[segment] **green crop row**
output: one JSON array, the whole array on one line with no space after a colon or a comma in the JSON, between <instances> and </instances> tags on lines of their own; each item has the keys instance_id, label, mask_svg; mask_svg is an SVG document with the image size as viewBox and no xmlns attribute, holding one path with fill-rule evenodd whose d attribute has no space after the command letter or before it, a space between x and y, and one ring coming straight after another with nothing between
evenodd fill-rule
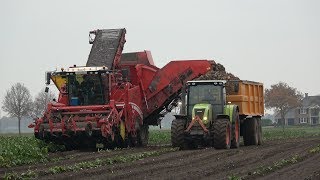
<instances>
[{"instance_id":1,"label":"green crop row","mask_svg":"<svg viewBox=\"0 0 320 180\"><path fill-rule=\"evenodd\" d=\"M307 137L316 136L320 136L320 131L319 127L308 127L300 126L302 127L297 126L294 126L290 127L285 127L285 129L280 128L282 127L270 128L263 128L263 138L266 140L285 139L292 138Z\"/></svg>"},{"instance_id":2,"label":"green crop row","mask_svg":"<svg viewBox=\"0 0 320 180\"><path fill-rule=\"evenodd\" d=\"M170 144L171 142L171 131L169 130L150 130L149 133L149 144L153 145L158 144Z\"/></svg>"},{"instance_id":3,"label":"green crop row","mask_svg":"<svg viewBox=\"0 0 320 180\"><path fill-rule=\"evenodd\" d=\"M93 161L89 161L77 163L72 165L62 166L56 166L48 168L48 170L41 172L41 175L56 174L62 173L65 172L74 172L86 169L88 169L100 167L105 165L109 165L121 163L127 163L143 159L148 157L157 156L166 153L176 151L179 149L175 148L163 148L163 149L147 152L143 152L131 154L123 155L118 155L113 157L105 158L100 158ZM15 173L8 173L2 178L7 180L14 179L26 179L35 178L39 176L39 174L33 171L29 170L27 172L19 174Z\"/></svg>"},{"instance_id":4,"label":"green crop row","mask_svg":"<svg viewBox=\"0 0 320 180\"><path fill-rule=\"evenodd\" d=\"M30 164L36 162L44 162L48 161L48 152L56 151L60 148L63 148L52 144L47 144L34 138L35 137L27 136L0 136L0 167L8 167L20 165L25 164Z\"/></svg>"}]
</instances>

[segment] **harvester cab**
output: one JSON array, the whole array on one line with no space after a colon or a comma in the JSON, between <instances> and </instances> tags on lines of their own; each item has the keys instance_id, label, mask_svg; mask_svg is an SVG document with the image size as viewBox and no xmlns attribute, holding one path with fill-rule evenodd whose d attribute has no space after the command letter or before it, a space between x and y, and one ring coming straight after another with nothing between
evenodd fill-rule
<instances>
[{"instance_id":1,"label":"harvester cab","mask_svg":"<svg viewBox=\"0 0 320 180\"><path fill-rule=\"evenodd\" d=\"M46 79L50 78L60 92L60 94L58 102L63 102L65 105L74 106L101 105L107 103L109 92L108 86L109 80L108 82L109 77L108 76L109 72L106 67L78 67L74 66L69 68L65 70L61 68L61 71L50 72L45 75L50 76Z\"/></svg>"}]
</instances>

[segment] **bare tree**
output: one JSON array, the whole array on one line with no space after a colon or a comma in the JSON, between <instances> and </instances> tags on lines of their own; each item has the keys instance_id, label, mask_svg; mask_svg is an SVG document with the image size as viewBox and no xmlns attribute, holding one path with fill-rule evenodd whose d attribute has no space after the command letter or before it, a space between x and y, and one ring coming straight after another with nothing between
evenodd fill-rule
<instances>
[{"instance_id":1,"label":"bare tree","mask_svg":"<svg viewBox=\"0 0 320 180\"><path fill-rule=\"evenodd\" d=\"M21 134L20 123L21 125L21 117L30 115L32 108L32 103L31 96L29 91L23 84L19 83L18 83L14 85L13 85L10 90L7 90L3 103L2 109L6 112L12 117L17 117L18 121L19 135Z\"/></svg>"},{"instance_id":2,"label":"bare tree","mask_svg":"<svg viewBox=\"0 0 320 180\"><path fill-rule=\"evenodd\" d=\"M33 106L34 109L32 115L38 117L42 116L44 113L47 107L47 104L52 101L55 96L55 94L51 91L50 91L47 93L43 90L37 94L34 101Z\"/></svg>"},{"instance_id":3,"label":"bare tree","mask_svg":"<svg viewBox=\"0 0 320 180\"><path fill-rule=\"evenodd\" d=\"M271 88L265 90L265 104L266 108L272 109L273 108L278 112L280 113L282 126L284 129L285 121L285 116L288 112L290 109L298 107L301 105L301 101L303 97L301 92L297 91L296 88L291 87L287 84L283 82L279 82L278 84L271 85Z\"/></svg>"}]
</instances>

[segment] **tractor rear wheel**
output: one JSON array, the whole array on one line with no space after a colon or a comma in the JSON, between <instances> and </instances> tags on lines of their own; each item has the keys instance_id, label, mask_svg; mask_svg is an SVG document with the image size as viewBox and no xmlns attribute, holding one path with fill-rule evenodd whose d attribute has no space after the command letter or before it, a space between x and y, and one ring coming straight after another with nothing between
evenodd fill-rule
<instances>
[{"instance_id":1,"label":"tractor rear wheel","mask_svg":"<svg viewBox=\"0 0 320 180\"><path fill-rule=\"evenodd\" d=\"M231 145L231 124L229 119L217 119L213 124L213 144L214 148L219 149L229 149Z\"/></svg>"},{"instance_id":2,"label":"tractor rear wheel","mask_svg":"<svg viewBox=\"0 0 320 180\"><path fill-rule=\"evenodd\" d=\"M236 110L238 109L234 109L233 115L234 114L233 118L233 122L234 122L232 125L232 133L231 148L239 148L240 144L240 126L239 111Z\"/></svg>"},{"instance_id":3,"label":"tractor rear wheel","mask_svg":"<svg viewBox=\"0 0 320 180\"><path fill-rule=\"evenodd\" d=\"M185 127L185 123L184 120L180 119L175 119L172 121L171 128L171 138L172 146L175 147L179 147L181 149L185 149L186 145L184 134Z\"/></svg>"}]
</instances>

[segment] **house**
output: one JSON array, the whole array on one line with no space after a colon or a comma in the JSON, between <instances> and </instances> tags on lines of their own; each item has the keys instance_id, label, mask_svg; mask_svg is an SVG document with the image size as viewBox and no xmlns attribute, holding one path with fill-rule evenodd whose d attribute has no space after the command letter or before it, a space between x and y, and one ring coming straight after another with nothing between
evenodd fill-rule
<instances>
[{"instance_id":1,"label":"house","mask_svg":"<svg viewBox=\"0 0 320 180\"><path fill-rule=\"evenodd\" d=\"M320 124L320 95L316 96L309 96L308 93L305 93L305 97L303 98L301 107L296 108L289 110L289 111L285 116L285 125L293 125L306 124L315 125ZM275 114L275 119L278 124L282 124L280 113Z\"/></svg>"}]
</instances>

